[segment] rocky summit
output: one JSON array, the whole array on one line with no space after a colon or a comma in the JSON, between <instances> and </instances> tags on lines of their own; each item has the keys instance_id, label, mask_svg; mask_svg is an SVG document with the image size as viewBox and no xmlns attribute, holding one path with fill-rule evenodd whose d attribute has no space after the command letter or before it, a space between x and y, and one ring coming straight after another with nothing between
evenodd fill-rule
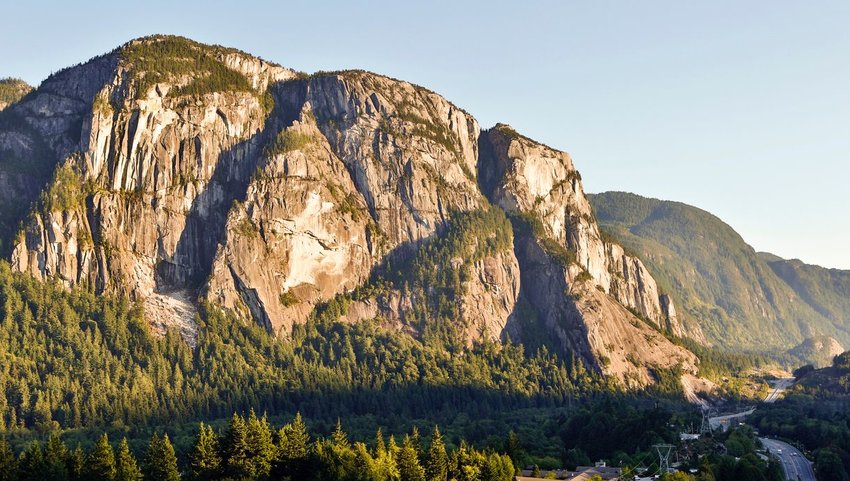
<instances>
[{"instance_id":1,"label":"rocky summit","mask_svg":"<svg viewBox=\"0 0 850 481\"><path fill-rule=\"evenodd\" d=\"M160 331L173 326L192 342L195 311L200 302L226 309L283 337L316 314L332 311L337 319L352 323L371 318L419 337L447 331L462 345L484 338L543 343L632 388L651 384L661 370L697 374L698 358L666 337L690 335L677 318L676 309L640 260L601 233L570 155L534 141L501 124L483 132L475 118L436 93L410 83L363 71L323 72L309 76L235 50L165 35L134 40L107 54L59 72L0 112L0 222L3 250L15 270L143 303L147 320Z\"/></svg>"}]
</instances>

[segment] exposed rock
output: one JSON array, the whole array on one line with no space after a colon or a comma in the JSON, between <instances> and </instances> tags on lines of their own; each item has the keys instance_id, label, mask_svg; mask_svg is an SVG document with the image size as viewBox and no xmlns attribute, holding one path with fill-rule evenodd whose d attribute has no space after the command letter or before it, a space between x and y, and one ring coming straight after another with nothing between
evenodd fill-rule
<instances>
[{"instance_id":1,"label":"exposed rock","mask_svg":"<svg viewBox=\"0 0 850 481\"><path fill-rule=\"evenodd\" d=\"M166 293L154 293L146 298L143 305L146 318L153 328L155 333L163 335L170 329L176 329L187 343L193 348L197 345L198 329L195 319L197 311L194 305L194 297L190 291L183 290Z\"/></svg>"},{"instance_id":2,"label":"exposed rock","mask_svg":"<svg viewBox=\"0 0 850 481\"><path fill-rule=\"evenodd\" d=\"M562 248L575 254L575 262L590 274L598 285L625 306L661 326L670 326L672 332L682 331L676 318L667 316L661 306L658 290L655 281L638 258L626 254L622 247L602 238L591 208L582 188L581 177L568 154L553 149L522 136L506 125L500 124L482 134L482 153L479 167L480 185L492 202L508 212L522 216L540 231L536 235L551 238Z\"/></svg>"},{"instance_id":3,"label":"exposed rock","mask_svg":"<svg viewBox=\"0 0 850 481\"><path fill-rule=\"evenodd\" d=\"M631 387L644 386L653 382L653 370L680 369L686 373L697 374L698 359L689 351L673 344L655 329L639 319L602 290L592 279L580 280L579 274L583 270L577 265L566 266L550 256L533 236L525 235L517 238L517 254L522 274L522 293L537 311L540 319L562 354L573 353L581 358L585 365L618 379L625 385Z\"/></svg>"},{"instance_id":4,"label":"exposed rock","mask_svg":"<svg viewBox=\"0 0 850 481\"><path fill-rule=\"evenodd\" d=\"M231 211L226 230L226 240L217 257L207 293L208 298L246 316L250 315L272 330L287 333L294 323L304 322L317 302L326 301L363 283L383 256L396 249L409 250L419 241L434 234L452 211L468 210L486 205L471 173L477 157L478 124L471 117L432 92L404 82L362 72L344 72L283 84L277 94L281 107L279 123L294 122L277 133L247 189L245 203ZM401 319L401 313L383 312L389 318Z\"/></svg>"},{"instance_id":5,"label":"exposed rock","mask_svg":"<svg viewBox=\"0 0 850 481\"><path fill-rule=\"evenodd\" d=\"M501 125L479 139L479 125L470 115L433 92L408 83L365 72L330 73L304 78L289 70L231 49L205 46L172 36L135 40L112 53L53 76L25 100L7 110L24 121L0 131L0 163L1 209L17 201L31 210L22 230L10 238L14 269L142 301L156 333L176 327L190 343L196 342L195 307L197 296L282 335L309 318L320 303L345 300L342 322L374 319L424 337L431 319L421 319L422 303L454 303L441 318L467 347L482 338L522 340L529 322L536 322L561 355L581 358L585 364L632 387L647 385L661 371L696 373L697 358L669 341L649 324L682 333L672 301L661 294L640 260L602 238L570 156L527 139ZM381 285L369 284L378 276L389 278L391 267L430 253L426 248L446 239L453 223L471 211L489 217L455 246L461 253L428 268L452 275L440 293L422 285L410 290L403 276ZM13 158L42 157L44 170L15 170ZM487 198L515 218L516 238L502 212L490 206ZM8 226L15 216L0 218Z\"/></svg>"},{"instance_id":6,"label":"exposed rock","mask_svg":"<svg viewBox=\"0 0 850 481\"><path fill-rule=\"evenodd\" d=\"M807 339L789 351L789 354L799 359L808 361L819 368L832 366L834 357L843 353L846 349L835 339L828 336L816 336Z\"/></svg>"},{"instance_id":7,"label":"exposed rock","mask_svg":"<svg viewBox=\"0 0 850 481\"><path fill-rule=\"evenodd\" d=\"M82 133L67 146L57 140L53 152L78 151L78 155L69 155L62 165L82 200L75 198L70 206L52 202L33 212L22 236L17 240L12 257L15 268L41 278L55 275L70 285L84 283L102 291L126 295L141 300L159 291L198 288L207 276L221 236L226 214L234 200L244 194L244 188L254 171L267 115L258 91L229 91L205 93L198 96L170 95L179 85L165 81L148 85L147 90L139 90L146 72L140 72L124 61L121 50L53 76L41 86L31 100L14 107L33 116L26 120L46 135L62 131L61 126L51 129L47 118L80 119ZM295 75L291 71L248 57L239 63L231 55L230 62L255 85L264 86L270 81ZM47 191L71 188L57 185L56 176ZM127 44L158 41L152 38ZM187 48L202 48L189 43Z\"/></svg>"}]
</instances>

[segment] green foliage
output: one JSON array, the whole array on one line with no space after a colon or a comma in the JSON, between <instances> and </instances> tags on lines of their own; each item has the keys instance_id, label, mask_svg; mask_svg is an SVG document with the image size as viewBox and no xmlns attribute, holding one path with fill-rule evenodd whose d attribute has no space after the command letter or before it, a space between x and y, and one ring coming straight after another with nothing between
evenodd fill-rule
<instances>
[{"instance_id":1,"label":"green foliage","mask_svg":"<svg viewBox=\"0 0 850 481\"><path fill-rule=\"evenodd\" d=\"M18 101L29 92L33 89L25 82L23 80L9 77L0 79L0 103L12 104Z\"/></svg>"},{"instance_id":2,"label":"green foliage","mask_svg":"<svg viewBox=\"0 0 850 481\"><path fill-rule=\"evenodd\" d=\"M575 281L577 283L581 283L593 281L593 277L592 276L588 271L584 270L585 271L582 271L576 276Z\"/></svg>"},{"instance_id":3,"label":"green foliage","mask_svg":"<svg viewBox=\"0 0 850 481\"><path fill-rule=\"evenodd\" d=\"M100 479L108 481L114 480L116 472L115 457L113 449L109 443L107 434L103 433L100 437L95 445L94 450L88 454L86 462L86 474L89 479Z\"/></svg>"},{"instance_id":4,"label":"green foliage","mask_svg":"<svg viewBox=\"0 0 850 481\"><path fill-rule=\"evenodd\" d=\"M814 452L815 466L815 474L818 479L848 479L850 472L850 444L850 409L848 409L846 394L834 392L830 389L820 390L811 385L797 388L783 399L775 403L762 406L752 415L750 420L759 430L760 434L788 438L798 442L806 450Z\"/></svg>"},{"instance_id":5,"label":"green foliage","mask_svg":"<svg viewBox=\"0 0 850 481\"><path fill-rule=\"evenodd\" d=\"M151 438L147 451L146 451L142 470L145 481L151 480L162 481L179 481L180 477L177 465L177 461L174 449L167 434L161 436L154 434Z\"/></svg>"},{"instance_id":6,"label":"green foliage","mask_svg":"<svg viewBox=\"0 0 850 481\"><path fill-rule=\"evenodd\" d=\"M124 437L119 445L116 458L115 481L142 481L142 473L134 456L130 450L126 437Z\"/></svg>"},{"instance_id":7,"label":"green foliage","mask_svg":"<svg viewBox=\"0 0 850 481\"><path fill-rule=\"evenodd\" d=\"M283 154L292 151L301 150L315 142L316 140L312 135L306 134L295 130L287 129L279 132L271 142L266 145L264 155L270 157Z\"/></svg>"},{"instance_id":8,"label":"green foliage","mask_svg":"<svg viewBox=\"0 0 850 481\"><path fill-rule=\"evenodd\" d=\"M283 307L288 307L297 304L301 301L294 293L288 290L279 295L279 301Z\"/></svg>"},{"instance_id":9,"label":"green foliage","mask_svg":"<svg viewBox=\"0 0 850 481\"><path fill-rule=\"evenodd\" d=\"M663 291L670 294L681 317L698 322L710 342L733 349L755 350L786 349L801 341L812 331L831 333L844 343L850 343L850 336L841 324L828 319L812 304L798 301L807 297L779 276L768 262L770 258L756 253L729 225L707 212L684 204L645 198L621 191L589 196L602 229L623 245L639 255ZM827 300L825 294L820 302L813 303L834 312L842 312L840 305L850 305L847 301ZM830 299L836 299L849 290L846 286L830 295Z\"/></svg>"},{"instance_id":10,"label":"green foliage","mask_svg":"<svg viewBox=\"0 0 850 481\"><path fill-rule=\"evenodd\" d=\"M244 237L249 239L253 239L258 237L260 233L259 229L250 217L246 215L246 216L239 220L234 227L234 231L240 235Z\"/></svg>"},{"instance_id":11,"label":"green foliage","mask_svg":"<svg viewBox=\"0 0 850 481\"><path fill-rule=\"evenodd\" d=\"M16 479L18 467L16 457L9 444L5 439L0 439L0 481L12 481Z\"/></svg>"},{"instance_id":12,"label":"green foliage","mask_svg":"<svg viewBox=\"0 0 850 481\"><path fill-rule=\"evenodd\" d=\"M222 464L220 453L220 448L217 437L211 426L201 422L199 426L199 430L193 447L189 457L189 471L190 479L197 481L209 481L218 473L221 468Z\"/></svg>"},{"instance_id":13,"label":"green foliage","mask_svg":"<svg viewBox=\"0 0 850 481\"><path fill-rule=\"evenodd\" d=\"M299 410L319 419L392 412L398 419L435 418L451 413L450 424L458 413L476 413L471 419L505 410L553 408L580 391L599 388L595 380L585 378L544 349L530 354L520 345L481 343L456 356L439 346L431 346L401 332L386 329L373 321L351 325L329 322L316 322L296 327L288 340L277 339L260 327L242 323L219 310L204 307L198 317L199 331L197 347L193 350L173 331L160 338L151 335L140 308L110 297L36 281L25 275L12 273L7 263L0 262L0 405L0 417L6 430L24 438L59 427L72 429L106 427L119 430L129 425L147 434L160 423L174 424L204 419L219 419L227 413L250 408L281 414ZM459 418L454 429L459 431L472 420ZM474 241L487 245L486 236ZM491 432L500 428L488 427L480 432ZM528 413L516 417L533 419Z\"/></svg>"},{"instance_id":14,"label":"green foliage","mask_svg":"<svg viewBox=\"0 0 850 481\"><path fill-rule=\"evenodd\" d=\"M460 329L467 327L459 325L459 302L465 291L465 283L469 280L474 263L486 257L510 250L513 244L510 224L500 209L491 208L487 210L467 212L456 212L440 231L440 235L424 241L418 245L412 255L395 262L391 260L377 270L368 284L348 295L343 295L318 308L314 317L317 321L330 322L337 320L346 310L347 303L352 299L361 299L375 296L380 297L388 290L393 289L401 292L410 298L414 306L413 312L407 317L406 322L414 326L428 345L443 346L455 351L463 348Z\"/></svg>"},{"instance_id":15,"label":"green foliage","mask_svg":"<svg viewBox=\"0 0 850 481\"><path fill-rule=\"evenodd\" d=\"M160 82L180 82L186 77L190 78L189 82L173 90L170 95L177 96L190 95L197 96L212 92L235 91L254 92L248 80L241 74L229 68L216 57L225 52L223 48L204 45L181 37L169 36L156 36L133 42L120 49L121 61L138 75L136 95L141 99L153 85Z\"/></svg>"},{"instance_id":16,"label":"green foliage","mask_svg":"<svg viewBox=\"0 0 850 481\"><path fill-rule=\"evenodd\" d=\"M65 164L57 168L49 189L43 197L42 203L46 211L61 212L76 210L82 207L86 194L85 186L80 175L69 164Z\"/></svg>"},{"instance_id":17,"label":"green foliage","mask_svg":"<svg viewBox=\"0 0 850 481\"><path fill-rule=\"evenodd\" d=\"M575 254L550 237L546 231L542 222L535 214L531 213L517 213L512 215L510 219L516 236L531 236L536 240L547 255L563 266L568 266L576 262Z\"/></svg>"}]
</instances>

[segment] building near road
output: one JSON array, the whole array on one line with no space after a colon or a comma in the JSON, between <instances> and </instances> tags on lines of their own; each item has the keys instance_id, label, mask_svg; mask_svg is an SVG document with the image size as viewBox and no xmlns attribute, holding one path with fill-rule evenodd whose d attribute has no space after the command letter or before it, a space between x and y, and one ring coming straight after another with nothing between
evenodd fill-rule
<instances>
[{"instance_id":1,"label":"building near road","mask_svg":"<svg viewBox=\"0 0 850 481\"><path fill-rule=\"evenodd\" d=\"M578 466L575 471L565 470L541 471L538 477L532 477L532 471L527 469L522 471L522 476L515 476L515 481L541 481L554 479L565 481L588 481L596 475L600 476L605 481L620 481L623 469L611 467L607 467L604 463L597 463L597 465L592 467L586 466Z\"/></svg>"}]
</instances>

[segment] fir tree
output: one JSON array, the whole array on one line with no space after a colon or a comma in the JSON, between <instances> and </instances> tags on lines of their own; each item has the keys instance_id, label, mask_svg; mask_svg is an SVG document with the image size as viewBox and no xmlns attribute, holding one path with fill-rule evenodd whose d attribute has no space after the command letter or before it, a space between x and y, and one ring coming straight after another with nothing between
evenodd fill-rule
<instances>
[{"instance_id":1,"label":"fir tree","mask_svg":"<svg viewBox=\"0 0 850 481\"><path fill-rule=\"evenodd\" d=\"M307 459L309 452L310 436L305 424L300 414L298 412L291 423L285 425L279 430L277 440L277 452L274 472L279 476L290 476L294 479L302 479L304 472L307 467Z\"/></svg>"},{"instance_id":2,"label":"fir tree","mask_svg":"<svg viewBox=\"0 0 850 481\"><path fill-rule=\"evenodd\" d=\"M86 473L86 457L85 453L79 444L77 444L76 448L68 454L67 464L69 475L71 481L83 481Z\"/></svg>"},{"instance_id":3,"label":"fir tree","mask_svg":"<svg viewBox=\"0 0 850 481\"><path fill-rule=\"evenodd\" d=\"M68 451L67 447L55 431L49 437L44 450L45 476L53 481L68 481L70 478L67 464L68 458Z\"/></svg>"},{"instance_id":4,"label":"fir tree","mask_svg":"<svg viewBox=\"0 0 850 481\"><path fill-rule=\"evenodd\" d=\"M248 477L250 472L250 447L248 441L248 435L247 426L243 418L234 412L224 438L223 449L223 454L224 470L226 475L237 479L241 478Z\"/></svg>"},{"instance_id":5,"label":"fir tree","mask_svg":"<svg viewBox=\"0 0 850 481\"><path fill-rule=\"evenodd\" d=\"M110 481L114 480L115 474L115 457L113 449L109 443L108 437L105 433L100 436L93 449L87 457L86 464L86 476L91 479Z\"/></svg>"},{"instance_id":6,"label":"fir tree","mask_svg":"<svg viewBox=\"0 0 850 481\"><path fill-rule=\"evenodd\" d=\"M14 452L12 450L8 442L4 439L0 439L0 481L13 481L17 479L17 475L18 467Z\"/></svg>"},{"instance_id":7,"label":"fir tree","mask_svg":"<svg viewBox=\"0 0 850 481\"><path fill-rule=\"evenodd\" d=\"M445 481L447 477L448 467L448 458L443 440L438 427L435 426L430 446L428 451L427 460L425 468L426 477L427 481Z\"/></svg>"},{"instance_id":8,"label":"fir tree","mask_svg":"<svg viewBox=\"0 0 850 481\"><path fill-rule=\"evenodd\" d=\"M142 478L142 473L135 458L130 450L126 437L124 437L119 445L116 462L116 470L115 481L140 481Z\"/></svg>"},{"instance_id":9,"label":"fir tree","mask_svg":"<svg viewBox=\"0 0 850 481\"><path fill-rule=\"evenodd\" d=\"M34 480L47 480L43 451L40 442L32 442L21 455L18 463L19 479Z\"/></svg>"},{"instance_id":10,"label":"fir tree","mask_svg":"<svg viewBox=\"0 0 850 481\"><path fill-rule=\"evenodd\" d=\"M220 473L221 465L221 458L219 452L219 445L218 440L211 426L206 425L202 422L191 453L189 463L189 469L192 479L199 481L205 481L213 479Z\"/></svg>"},{"instance_id":11,"label":"fir tree","mask_svg":"<svg viewBox=\"0 0 850 481\"><path fill-rule=\"evenodd\" d=\"M257 417L253 410L252 410L247 421L246 426L247 441L249 449L248 454L248 473L250 477L257 478L264 478L268 476L271 470L272 463L275 453L275 448L271 428L265 416L261 419Z\"/></svg>"},{"instance_id":12,"label":"fir tree","mask_svg":"<svg viewBox=\"0 0 850 481\"><path fill-rule=\"evenodd\" d=\"M179 473L177 467L177 462L175 452L167 434L160 437L156 433L151 438L142 468L145 481L179 481Z\"/></svg>"},{"instance_id":13,"label":"fir tree","mask_svg":"<svg viewBox=\"0 0 850 481\"><path fill-rule=\"evenodd\" d=\"M424 470L420 464L418 458L413 442L409 436L405 436L401 447L397 456L397 462L401 481L425 481L425 474Z\"/></svg>"}]
</instances>

